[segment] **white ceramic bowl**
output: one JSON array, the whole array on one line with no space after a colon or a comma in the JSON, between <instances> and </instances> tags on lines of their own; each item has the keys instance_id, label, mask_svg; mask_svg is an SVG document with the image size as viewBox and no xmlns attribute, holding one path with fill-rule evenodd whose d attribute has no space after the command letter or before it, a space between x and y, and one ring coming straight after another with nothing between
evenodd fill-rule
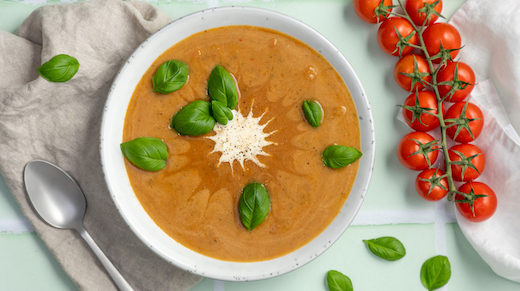
<instances>
[{"instance_id":1,"label":"white ceramic bowl","mask_svg":"<svg viewBox=\"0 0 520 291\"><path fill-rule=\"evenodd\" d=\"M144 41L129 58L115 79L106 102L101 129L101 160L108 188L115 204L125 221L140 239L156 253L170 263L180 268L196 274L211 278L232 281L243 281L263 279L283 274L302 266L316 258L333 244L345 231L356 215L363 201L371 178L375 149L375 136L369 104L359 79L348 62L335 46L315 30L300 21L282 14L268 10L248 7L221 7L197 12L178 19L167 25ZM361 150L363 154L359 164L359 170L352 191L340 213L326 230L308 244L293 252L281 257L266 261L246 263L222 261L199 254L178 243L161 230L147 214L136 197L130 184L120 147L126 111L133 92L139 80L155 59L167 49L185 38L203 30L226 25L250 25L271 28L288 34L306 43L318 51L335 67L346 83L354 100L358 112L361 132Z\"/></svg>"}]
</instances>

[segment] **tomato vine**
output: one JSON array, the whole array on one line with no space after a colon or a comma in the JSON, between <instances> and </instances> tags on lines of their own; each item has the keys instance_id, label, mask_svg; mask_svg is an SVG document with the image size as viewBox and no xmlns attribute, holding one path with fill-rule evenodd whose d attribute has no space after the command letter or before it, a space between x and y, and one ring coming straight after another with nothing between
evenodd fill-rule
<instances>
[{"instance_id":1,"label":"tomato vine","mask_svg":"<svg viewBox=\"0 0 520 291\"><path fill-rule=\"evenodd\" d=\"M423 183L437 183L417 188L427 189L428 193L418 193L426 200L434 187L440 187L439 181L446 179L446 186L437 192L445 193L448 200L457 203L457 208L465 218L472 217L471 221L481 221L490 217L496 209L496 203L474 203L480 200L484 201L496 196L489 187L482 187L480 182L475 182L475 190L472 183L480 175L484 168L484 154L475 146L469 143L479 136L484 121L480 109L468 101L464 101L473 88L475 80L474 73L467 64L453 60L462 48L460 35L455 27L447 23L434 23L439 17L444 18L440 13L442 6L442 0L406 0L406 7L401 0L397 0L398 5L390 6L387 0L371 1L354 0L354 8L361 19L370 23L380 23L377 36L379 45L384 52L400 57L393 72L395 79L402 88L412 93L402 107L404 117L411 116L412 120L406 120L409 126L417 132L424 132L440 127L440 140L432 141L427 148L419 142L412 143L405 141L408 135L399 144L398 157L405 167L415 170L424 171L424 159L429 163L427 169L432 169L431 153L439 150L443 152L445 169L442 174L434 179L419 179ZM419 99L427 98L423 92L430 92L434 94L437 102L436 106L424 107ZM371 10L366 7L360 12L358 2L370 3L376 7ZM444 102L451 102L453 109L446 116L444 110ZM456 145L449 148L448 138L452 139ZM417 150L403 149L405 143ZM423 165L419 166L410 164L420 160ZM487 207L486 212L474 208L479 207ZM458 182L469 182L461 186L457 189ZM474 218L480 213L485 213L484 217ZM403 11L395 12L393 7L398 7ZM439 121L431 123L432 115ZM422 159L411 155L422 155ZM459 207L462 203L469 207ZM422 68L424 62L428 69ZM403 156L407 151L410 156ZM429 119L428 124L422 121Z\"/></svg>"}]
</instances>

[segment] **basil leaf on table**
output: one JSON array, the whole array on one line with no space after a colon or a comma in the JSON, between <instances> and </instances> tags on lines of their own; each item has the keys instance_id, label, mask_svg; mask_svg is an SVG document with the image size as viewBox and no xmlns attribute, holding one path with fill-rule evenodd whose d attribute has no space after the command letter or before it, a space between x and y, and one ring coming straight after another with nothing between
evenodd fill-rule
<instances>
[{"instance_id":1,"label":"basil leaf on table","mask_svg":"<svg viewBox=\"0 0 520 291\"><path fill-rule=\"evenodd\" d=\"M220 102L216 101L212 101L211 103L212 113L213 117L215 118L217 122L223 125L227 125L228 121L233 119L233 114L229 108L225 105Z\"/></svg>"},{"instance_id":2,"label":"basil leaf on table","mask_svg":"<svg viewBox=\"0 0 520 291\"><path fill-rule=\"evenodd\" d=\"M76 58L65 54L59 54L50 59L49 61L41 65L36 71L45 79L51 82L65 82L69 80L76 74L78 70L80 65Z\"/></svg>"},{"instance_id":3,"label":"basil leaf on table","mask_svg":"<svg viewBox=\"0 0 520 291\"><path fill-rule=\"evenodd\" d=\"M363 155L360 151L354 148L346 146L340 145L333 145L326 148L322 155L323 155L323 163L327 166L335 169L344 167L354 162L359 159Z\"/></svg>"},{"instance_id":4,"label":"basil leaf on table","mask_svg":"<svg viewBox=\"0 0 520 291\"><path fill-rule=\"evenodd\" d=\"M271 204L268 192L262 184L258 183L252 183L245 186L239 201L239 211L241 220L243 224L247 229L251 231L261 223L263 222L267 215Z\"/></svg>"},{"instance_id":5,"label":"basil leaf on table","mask_svg":"<svg viewBox=\"0 0 520 291\"><path fill-rule=\"evenodd\" d=\"M168 157L168 151L167 147L163 141L157 138L147 137L141 137L127 142L121 143L120 147L124 156L133 164L139 168L148 171L157 171L161 169L166 165L166 161Z\"/></svg>"},{"instance_id":6,"label":"basil leaf on table","mask_svg":"<svg viewBox=\"0 0 520 291\"><path fill-rule=\"evenodd\" d=\"M421 281L425 287L429 290L434 290L439 288L445 285L449 280L451 276L451 266L447 257L439 255L431 258L426 261L422 266L420 275Z\"/></svg>"},{"instance_id":7,"label":"basil leaf on table","mask_svg":"<svg viewBox=\"0 0 520 291\"><path fill-rule=\"evenodd\" d=\"M322 117L322 108L319 103L311 101L312 100L307 100L303 102L302 107L303 112L306 119L309 124L314 127L317 127L321 125Z\"/></svg>"},{"instance_id":8,"label":"basil leaf on table","mask_svg":"<svg viewBox=\"0 0 520 291\"><path fill-rule=\"evenodd\" d=\"M186 82L188 78L189 71L188 66L184 63L180 61L176 60L170 60L165 62L159 66L152 79L153 91L157 93L166 94L173 92L181 88Z\"/></svg>"},{"instance_id":9,"label":"basil leaf on table","mask_svg":"<svg viewBox=\"0 0 520 291\"><path fill-rule=\"evenodd\" d=\"M181 134L194 136L206 134L214 128L216 121L212 115L210 102L203 100L198 100L187 105L182 108L172 117L170 127L174 129Z\"/></svg>"},{"instance_id":10,"label":"basil leaf on table","mask_svg":"<svg viewBox=\"0 0 520 291\"><path fill-rule=\"evenodd\" d=\"M389 261L394 261L400 259L406 255L406 251L402 243L397 239L393 237L382 237L375 239L367 240L363 240L367 245L371 251L373 253L379 257Z\"/></svg>"},{"instance_id":11,"label":"basil leaf on table","mask_svg":"<svg viewBox=\"0 0 520 291\"><path fill-rule=\"evenodd\" d=\"M220 66L216 66L210 74L208 81L208 93L212 101L214 100L219 102L225 105L231 109L235 109L238 102L238 94L236 84L234 79L231 75L227 70Z\"/></svg>"},{"instance_id":12,"label":"basil leaf on table","mask_svg":"<svg viewBox=\"0 0 520 291\"><path fill-rule=\"evenodd\" d=\"M353 286L351 281L349 277L345 275L338 271L333 270L329 270L327 274L327 282L329 291L353 291Z\"/></svg>"}]
</instances>

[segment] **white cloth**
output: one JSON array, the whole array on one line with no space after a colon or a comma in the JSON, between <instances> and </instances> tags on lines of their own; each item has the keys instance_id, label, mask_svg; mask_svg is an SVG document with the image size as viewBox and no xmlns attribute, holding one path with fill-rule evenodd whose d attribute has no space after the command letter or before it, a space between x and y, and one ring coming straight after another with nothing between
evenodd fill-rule
<instances>
[{"instance_id":1,"label":"white cloth","mask_svg":"<svg viewBox=\"0 0 520 291\"><path fill-rule=\"evenodd\" d=\"M45 6L34 11L24 22L15 35L0 30L0 171L19 206L38 234L80 290L117 290L102 266L88 246L75 231L55 229L43 222L31 208L23 187L22 175L25 164L35 158L47 160L56 164L67 171L76 179L86 195L87 211L84 221L85 227L94 239L135 290L188 290L202 278L176 268L152 252L132 233L119 214L111 199L102 173L99 154L99 135L101 116L108 91L112 81L124 61L146 37L171 21L169 17L148 3L102 0ZM68 54L77 58L80 64L79 71L73 79L65 83L51 83L38 76L37 67L57 54Z\"/></svg>"},{"instance_id":2,"label":"white cloth","mask_svg":"<svg viewBox=\"0 0 520 291\"><path fill-rule=\"evenodd\" d=\"M484 128L480 136L474 143L482 149L486 158L486 165L482 175L478 180L489 185L498 196L498 208L493 217L482 223L472 223L457 215L458 224L467 239L484 260L498 275L520 283L520 140L517 134L520 130L520 56L518 48L520 47L520 0L497 0L491 1L469 0L451 18L450 23L457 27L461 35L463 47L459 54L460 60L470 65L475 72L478 84L472 93L470 101L478 105L483 110L485 121Z\"/></svg>"}]
</instances>

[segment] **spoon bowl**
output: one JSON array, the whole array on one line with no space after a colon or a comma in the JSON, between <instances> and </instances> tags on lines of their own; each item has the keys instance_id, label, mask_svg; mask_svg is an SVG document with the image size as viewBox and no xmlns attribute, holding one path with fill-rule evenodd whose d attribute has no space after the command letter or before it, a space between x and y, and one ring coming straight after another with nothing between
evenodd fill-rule
<instances>
[{"instance_id":1,"label":"spoon bowl","mask_svg":"<svg viewBox=\"0 0 520 291\"><path fill-rule=\"evenodd\" d=\"M42 219L52 226L57 228L74 229L82 222L86 208L86 200L79 186L70 175L48 162L35 160L26 165L24 173L24 179L27 192L30 199L35 209Z\"/></svg>"},{"instance_id":2,"label":"spoon bowl","mask_svg":"<svg viewBox=\"0 0 520 291\"><path fill-rule=\"evenodd\" d=\"M85 229L83 225L83 220L86 209L86 199L80 187L73 178L60 168L48 162L40 160L33 160L26 165L24 171L24 180L26 191L33 206L40 217L51 226L62 229L75 229L87 243L104 266L111 277L120 290L134 290L105 255Z\"/></svg>"}]
</instances>

